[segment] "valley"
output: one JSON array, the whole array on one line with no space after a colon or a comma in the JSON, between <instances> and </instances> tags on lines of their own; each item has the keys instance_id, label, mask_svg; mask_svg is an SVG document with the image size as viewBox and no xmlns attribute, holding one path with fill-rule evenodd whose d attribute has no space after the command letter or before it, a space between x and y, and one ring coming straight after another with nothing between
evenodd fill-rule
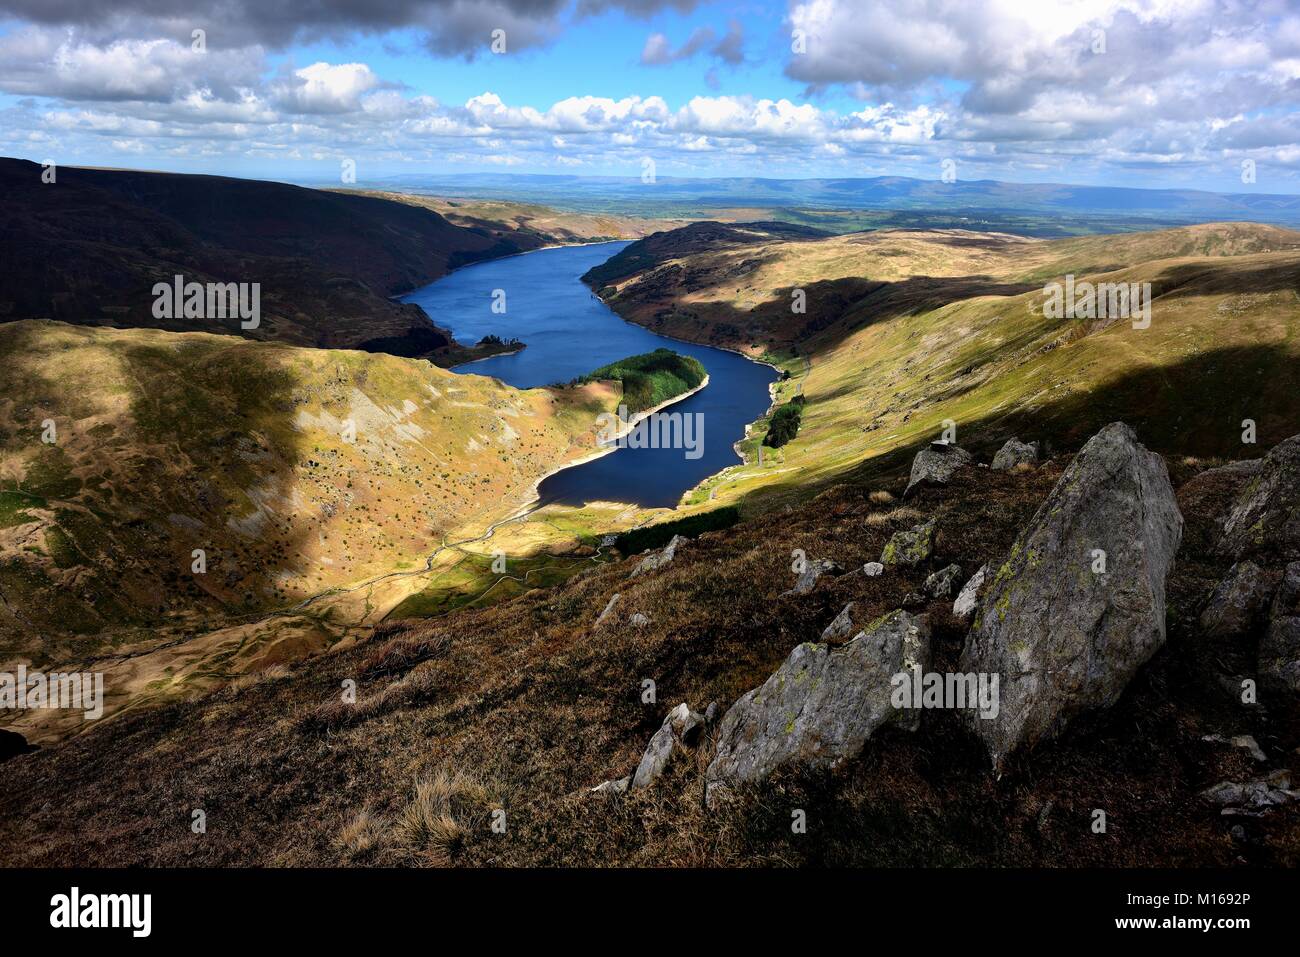
<instances>
[{"instance_id":1,"label":"valley","mask_svg":"<svg viewBox=\"0 0 1300 957\"><path fill-rule=\"evenodd\" d=\"M344 348L272 321L266 337L27 319L0 324L0 646L8 661L104 673L107 720L28 710L3 723L43 750L14 760L14 804L0 813L0 838L30 825L47 839L24 849L23 863L60 864L81 853L102 864L736 865L741 863L1126 865L1182 859L1285 865L1300 846L1294 810L1252 824L1242 840L1201 807L1205 788L1255 771L1246 754L1206 743L1249 733L1275 774L1297 741L1294 708L1239 711L1223 687L1262 668L1258 621L1223 645L1207 644L1201 617L1224 581L1220 527L1258 487L1259 458L1300 432L1300 361L1292 329L1300 307L1300 233L1271 225L1224 223L1061 239L937 227L844 233L779 219L719 222L608 221L514 203L339 194L422 210L489 243L445 260L451 274L383 301L446 338L440 354L405 355L393 336ZM1115 498L1081 451L1104 441L1169 476L1183 544L1168 574L1168 630L1123 695L1010 763L1007 781L990 776L978 742L951 712L926 713L913 729L885 728L841 770L776 766L714 801L749 695L805 654L847 655L851 636L922 619L933 664L951 670L971 650L951 589L985 566L997 573L972 593L995 615L1017 565L1020 543L1085 472L1102 490L1070 508ZM700 448L602 448L598 423L624 403L634 412L667 404L662 411L707 423ZM1053 285L1150 289L1149 314L1063 316L1046 306ZM195 793L226 826L197 850L165 823L167 800ZM1096 805L1125 806L1124 842L1090 843L1077 823ZM793 851L779 835L785 801L810 810L822 835ZM404 822L440 793L450 837L417 836ZM34 805L53 775L87 787L58 809ZM124 794L112 832L93 825L98 787ZM911 483L921 465L955 446L963 457L934 481ZM485 816L505 806L514 824L508 845L483 837ZM1011 468L993 457L1012 438L1032 440L1033 455ZM455 344L515 340L524 348L478 356ZM655 729L670 735L667 756L643 773ZM772 442L775 410L793 405L801 414ZM1283 573L1272 552L1257 556L1271 582ZM1175 851L1156 826L1173 820Z\"/></svg>"}]
</instances>

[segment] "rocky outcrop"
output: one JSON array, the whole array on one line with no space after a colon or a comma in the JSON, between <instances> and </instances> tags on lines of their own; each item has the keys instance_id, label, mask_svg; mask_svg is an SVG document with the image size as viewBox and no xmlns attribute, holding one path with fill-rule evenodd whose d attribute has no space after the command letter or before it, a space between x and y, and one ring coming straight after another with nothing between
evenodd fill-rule
<instances>
[{"instance_id":1,"label":"rocky outcrop","mask_svg":"<svg viewBox=\"0 0 1300 957\"><path fill-rule=\"evenodd\" d=\"M651 786L660 778L671 762L678 744L689 747L694 746L705 724L705 716L692 711L684 701L670 711L660 728L651 739L631 780L630 789L635 791Z\"/></svg>"},{"instance_id":2,"label":"rocky outcrop","mask_svg":"<svg viewBox=\"0 0 1300 957\"><path fill-rule=\"evenodd\" d=\"M894 533L884 547L880 560L881 565L918 565L929 560L933 553L935 532L937 523L934 518L926 522L907 530Z\"/></svg>"},{"instance_id":3,"label":"rocky outcrop","mask_svg":"<svg viewBox=\"0 0 1300 957\"><path fill-rule=\"evenodd\" d=\"M1284 693L1300 694L1300 562L1291 562L1286 568L1272 606L1267 630L1260 644L1258 669L1261 681L1265 686Z\"/></svg>"},{"instance_id":4,"label":"rocky outcrop","mask_svg":"<svg viewBox=\"0 0 1300 957\"><path fill-rule=\"evenodd\" d=\"M1257 473L1247 484L1225 518L1219 551L1234 558L1263 557L1287 561L1300 560L1300 434L1286 440L1273 448L1265 458Z\"/></svg>"},{"instance_id":5,"label":"rocky outcrop","mask_svg":"<svg viewBox=\"0 0 1300 957\"><path fill-rule=\"evenodd\" d=\"M630 777L622 777L624 778L613 780L608 780L590 789L590 793L595 794L608 795L612 795L625 793L628 789L630 781Z\"/></svg>"},{"instance_id":6,"label":"rocky outcrop","mask_svg":"<svg viewBox=\"0 0 1300 957\"><path fill-rule=\"evenodd\" d=\"M935 442L918 452L913 461L908 484L904 492L904 498L908 497L919 485L946 485L959 468L973 463L973 458L970 453L953 444Z\"/></svg>"},{"instance_id":7,"label":"rocky outcrop","mask_svg":"<svg viewBox=\"0 0 1300 957\"><path fill-rule=\"evenodd\" d=\"M944 568L927 576L924 583L924 590L927 595L933 598L940 599L950 597L960 581L962 573L961 567L956 564L950 564Z\"/></svg>"},{"instance_id":8,"label":"rocky outcrop","mask_svg":"<svg viewBox=\"0 0 1300 957\"><path fill-rule=\"evenodd\" d=\"M680 535L674 535L667 545L661 550L646 555L633 571L630 577L636 578L640 575L655 571L666 566L674 560L677 548L690 540Z\"/></svg>"},{"instance_id":9,"label":"rocky outcrop","mask_svg":"<svg viewBox=\"0 0 1300 957\"><path fill-rule=\"evenodd\" d=\"M595 621L596 626L601 625L610 615L620 599L620 593L614 593L610 598Z\"/></svg>"},{"instance_id":10,"label":"rocky outcrop","mask_svg":"<svg viewBox=\"0 0 1300 957\"><path fill-rule=\"evenodd\" d=\"M803 570L799 575L794 586L782 594L786 596L793 595L802 595L811 592L819 578L823 575L829 573L839 575L843 570L842 566L833 561L824 559L806 561Z\"/></svg>"},{"instance_id":11,"label":"rocky outcrop","mask_svg":"<svg viewBox=\"0 0 1300 957\"><path fill-rule=\"evenodd\" d=\"M953 606L953 616L961 620L969 620L975 613L982 588L985 582L989 566L985 564L970 578L962 588Z\"/></svg>"},{"instance_id":12,"label":"rocky outcrop","mask_svg":"<svg viewBox=\"0 0 1300 957\"><path fill-rule=\"evenodd\" d=\"M1241 814L1247 816L1259 816L1273 807L1298 799L1300 793L1292 790L1289 771L1279 770L1264 777L1242 782L1223 781L1201 792L1201 797L1210 803L1222 807L1222 814Z\"/></svg>"},{"instance_id":13,"label":"rocky outcrop","mask_svg":"<svg viewBox=\"0 0 1300 957\"><path fill-rule=\"evenodd\" d=\"M1011 438L1001 447L994 457L991 466L992 470L1006 471L1021 465L1037 465L1039 458L1039 446L1037 442L1025 443L1016 438Z\"/></svg>"},{"instance_id":14,"label":"rocky outcrop","mask_svg":"<svg viewBox=\"0 0 1300 957\"><path fill-rule=\"evenodd\" d=\"M1016 542L985 593L961 658L961 671L1000 675L1001 706L996 718L976 720L975 726L998 770L1011 753L1057 733L1077 714L1114 704L1136 671L1165 641L1165 585L1184 526L1163 459L1142 447L1129 427L1117 422L1104 428L1084 446Z\"/></svg>"},{"instance_id":15,"label":"rocky outcrop","mask_svg":"<svg viewBox=\"0 0 1300 957\"><path fill-rule=\"evenodd\" d=\"M854 621L855 604L850 601L823 631L820 637L821 642L834 642L846 639L853 635L856 628Z\"/></svg>"},{"instance_id":16,"label":"rocky outcrop","mask_svg":"<svg viewBox=\"0 0 1300 957\"><path fill-rule=\"evenodd\" d=\"M785 765L832 766L859 753L872 734L891 721L915 727L915 713L895 708L891 701L891 680L896 674L929 668L930 628L927 619L896 610L874 623L846 645L833 649L824 644L805 643L795 648L783 665L760 687L742 696L723 718L718 731L716 754L706 773L706 800L712 806L736 783L761 780Z\"/></svg>"},{"instance_id":17,"label":"rocky outcrop","mask_svg":"<svg viewBox=\"0 0 1300 957\"><path fill-rule=\"evenodd\" d=\"M1200 618L1201 632L1212 637L1226 637L1246 634L1260 621L1270 602L1275 585L1275 577L1249 560L1235 563L1221 583L1216 587L1208 600Z\"/></svg>"}]
</instances>

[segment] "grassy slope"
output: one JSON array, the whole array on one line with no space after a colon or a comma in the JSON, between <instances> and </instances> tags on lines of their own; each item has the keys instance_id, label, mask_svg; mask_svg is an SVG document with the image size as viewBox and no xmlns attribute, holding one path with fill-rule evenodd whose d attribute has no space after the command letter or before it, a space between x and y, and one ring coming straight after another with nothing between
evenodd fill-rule
<instances>
[{"instance_id":1,"label":"grassy slope","mask_svg":"<svg viewBox=\"0 0 1300 957\"><path fill-rule=\"evenodd\" d=\"M803 429L762 467L741 466L717 484L719 499L779 491L802 497L775 520L748 521L689 542L666 571L629 580L634 561L593 567L556 588L427 622L406 622L352 637L363 644L235 682L207 697L114 718L63 745L7 766L11 799L0 811L0 842L15 863L207 863L722 864L765 863L1130 865L1250 863L1295 866L1300 822L1295 808L1246 824L1249 842L1233 843L1224 820L1195 797L1201 787L1255 773L1243 751L1206 744L1203 735L1252 733L1275 755L1297 745L1294 708L1242 713L1218 680L1253 668L1253 641L1203 642L1195 631L1196 612L1223 569L1208 549L1216 521L1244 478L1193 478L1203 467L1185 454L1254 454L1238 442L1241 416L1259 419L1262 448L1299 429L1294 334L1298 269L1293 234L1250 233L1257 227L1201 227L1189 234L1012 246L1000 273L990 248L1013 240L960 235L889 237L801 254L858 257L860 270L887 272L895 242L918 242L932 269L965 255L997 282L1027 285L1067 270L1110 269L1120 278L1153 281L1158 297L1150 330L1044 320L1032 292L943 299L964 288L976 265L962 260L917 295L908 263L894 263L893 280L820 321L780 390L808 396ZM890 472L948 416L958 421L960 441L986 452L1010 430L1071 444L1108 419L1129 417L1147 443L1166 449L1188 527L1170 586L1170 640L1112 711L1078 725L994 781L978 745L951 713L925 713L918 736L888 733L835 774L785 774L719 815L701 811L701 765L680 764L652 794L596 802L584 789L630 771L667 709L679 701L728 703L763 680L799 641L812 640L850 599L870 618L919 590L927 569L824 581L810 596L786 597L793 549L853 566L876 557L891 533L932 515L939 520L936 567L953 560L969 571L1001 556L1062 472L1064 457L1023 475L968 469L947 489L926 489L904 509L876 503L869 491L902 486ZM450 778L458 795L456 840L439 845L402 826L415 782ZM953 667L965 630L934 601L937 669ZM174 809L178 795L197 795L222 826L197 843ZM1111 833L1100 839L1087 827L1093 807L1111 808ZM343 679L358 679L362 697L354 708L337 704ZM790 840L789 808L807 810L810 834ZM494 836L486 824L492 807L508 808L510 832ZM622 596L613 618L598 630L592 623L616 590ZM640 678L657 682L658 705L640 704ZM652 622L639 630L627 622L638 611Z\"/></svg>"},{"instance_id":2,"label":"grassy slope","mask_svg":"<svg viewBox=\"0 0 1300 957\"><path fill-rule=\"evenodd\" d=\"M637 558L595 568L559 587L438 620L390 625L360 645L234 682L206 697L114 718L64 744L6 764L6 802L0 802L0 861L7 864L226 865L235 864L688 865L1037 865L1041 866L1294 865L1300 861L1300 807L1281 808L1264 820L1222 818L1196 794L1215 782L1258 774L1246 751L1205 742L1204 735L1252 733L1272 755L1284 755L1297 744L1294 708L1242 709L1215 678L1251 669L1252 642L1200 639L1194 625L1199 604L1223 570L1206 551L1214 520L1246 479L1193 479L1200 468L1171 463L1188 529L1170 587L1170 639L1115 707L1040 748L994 780L980 744L952 711L924 711L917 734L887 730L871 742L864 756L830 773L785 773L715 814L702 809L704 754L677 763L655 790L618 799L586 794L598 782L630 773L667 710L684 699L698 709L715 699L725 706L762 681L799 642L814 640L848 600L867 621L919 590L927 568L825 579L810 595L788 596L793 549L853 566L877 557L890 534L930 515L938 519L936 568L952 560L968 570L1002 555L1061 474L1066 462L1060 459L1023 475L968 469L947 489L926 489L906 509L870 500L872 486L844 485L783 514L780 522L749 522L690 541L663 572L629 578ZM413 794L417 782L441 782L454 800L442 839L402 822L425 815ZM954 668L965 630L939 601L931 602L937 670ZM196 840L183 808L205 807L209 832ZM360 685L357 705L339 704L339 684L350 677ZM1109 833L1098 837L1088 826L1095 807L1108 809ZM791 836L791 808L807 811L808 834ZM602 627L593 623L615 591L621 602ZM644 676L657 682L657 704L640 700ZM491 832L494 808L507 811L507 833ZM1246 843L1228 836L1234 822L1247 828ZM637 629L628 620L638 611L651 622Z\"/></svg>"},{"instance_id":3,"label":"grassy slope","mask_svg":"<svg viewBox=\"0 0 1300 957\"><path fill-rule=\"evenodd\" d=\"M508 234L532 236L542 244L549 245L618 240L636 240L658 231L677 228L688 223L686 219L664 219L562 210L536 204L496 200L446 199L416 194L374 190L359 191L359 193L432 210L456 225L477 229L506 230Z\"/></svg>"},{"instance_id":4,"label":"grassy slope","mask_svg":"<svg viewBox=\"0 0 1300 957\"><path fill-rule=\"evenodd\" d=\"M143 330L100 330L51 323L19 322L0 326L0 507L0 657L26 656L38 664L93 652L105 644L157 643L154 632L176 633L259 616L327 589L400 568L417 568L448 533L518 509L539 476L592 449L595 415L614 404L614 390L595 386L572 390L514 390L491 378L447 373L426 362L360 352L311 350L228 337ZM191 551L207 551L208 573L191 574ZM46 418L58 426L57 444L39 441Z\"/></svg>"},{"instance_id":5,"label":"grassy slope","mask_svg":"<svg viewBox=\"0 0 1300 957\"><path fill-rule=\"evenodd\" d=\"M1255 418L1263 447L1300 430L1300 345L1294 334L1300 284L1300 233L1249 224L1213 224L1152 233L1049 241L959 232L877 233L808 242L763 245L692 257L689 281L668 281L680 264L669 260L620 284L610 301L622 315L669 334L775 356L793 375L778 388L782 401L801 389L807 399L801 434L778 454L765 454L764 466L741 466L706 485L717 501L779 491L802 492L856 469L903 468L917 445L939 435L944 419L956 421L962 443L990 449L1013 433L1074 446L1104 422L1125 417L1154 448L1188 454L1250 456L1256 450L1241 445L1241 419ZM1140 331L1129 324L1043 318L1043 283L1069 272L1094 281L1152 282L1153 325ZM790 290L807 289L807 314L790 312ZM733 278L744 262L753 268Z\"/></svg>"}]
</instances>

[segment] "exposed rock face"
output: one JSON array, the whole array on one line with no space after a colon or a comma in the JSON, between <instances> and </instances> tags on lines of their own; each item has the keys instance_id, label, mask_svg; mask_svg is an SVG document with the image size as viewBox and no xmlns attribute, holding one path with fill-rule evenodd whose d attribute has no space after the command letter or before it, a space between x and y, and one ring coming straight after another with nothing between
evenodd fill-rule
<instances>
[{"instance_id":1,"label":"exposed rock face","mask_svg":"<svg viewBox=\"0 0 1300 957\"><path fill-rule=\"evenodd\" d=\"M963 587L953 605L953 616L963 620L968 620L975 614L981 589L983 588L989 567L986 563L971 577Z\"/></svg>"},{"instance_id":2,"label":"exposed rock face","mask_svg":"<svg viewBox=\"0 0 1300 957\"><path fill-rule=\"evenodd\" d=\"M641 561L633 571L630 577L636 577L642 574L655 571L671 563L674 559L677 548L690 540L680 535L674 535L667 545L660 551L650 553Z\"/></svg>"},{"instance_id":3,"label":"exposed rock face","mask_svg":"<svg viewBox=\"0 0 1300 957\"><path fill-rule=\"evenodd\" d=\"M883 550L880 561L883 565L903 564L908 565L918 565L928 560L933 553L936 519L931 520L907 530L894 533Z\"/></svg>"},{"instance_id":4,"label":"exposed rock face","mask_svg":"<svg viewBox=\"0 0 1300 957\"><path fill-rule=\"evenodd\" d=\"M1288 561L1300 560L1300 435L1296 435L1275 446L1265 458L1257 473L1249 482L1227 515L1220 544L1220 551L1235 558L1269 556Z\"/></svg>"},{"instance_id":5,"label":"exposed rock face","mask_svg":"<svg viewBox=\"0 0 1300 957\"><path fill-rule=\"evenodd\" d=\"M1001 707L996 719L974 722L998 770L1011 752L1056 734L1077 714L1113 705L1136 671L1165 641L1165 583L1181 538L1183 524L1163 459L1142 447L1128 426L1118 422L1105 427L1080 451L996 572L984 596L961 658L961 671L1000 674ZM1097 549L1105 552L1105 571L1094 571Z\"/></svg>"},{"instance_id":6,"label":"exposed rock face","mask_svg":"<svg viewBox=\"0 0 1300 957\"><path fill-rule=\"evenodd\" d=\"M1039 457L1039 447L1037 442L1025 443L1016 438L1011 438L1001 447L994 457L991 467L993 470L1006 471L1022 464L1033 465L1037 464Z\"/></svg>"},{"instance_id":7,"label":"exposed rock face","mask_svg":"<svg viewBox=\"0 0 1300 957\"><path fill-rule=\"evenodd\" d=\"M823 631L820 638L821 642L832 642L850 637L855 629L853 614L855 609L855 603L849 602L837 616Z\"/></svg>"},{"instance_id":8,"label":"exposed rock face","mask_svg":"<svg viewBox=\"0 0 1300 957\"><path fill-rule=\"evenodd\" d=\"M783 595L802 595L812 591L818 579L824 574L829 573L838 574L843 571L842 567L834 561L823 559L807 561L794 586Z\"/></svg>"},{"instance_id":9,"label":"exposed rock face","mask_svg":"<svg viewBox=\"0 0 1300 957\"><path fill-rule=\"evenodd\" d=\"M687 746L694 745L705 722L704 716L692 711L684 701L670 712L659 729L651 739L633 776L630 786L631 790L639 790L650 786L661 777L671 761L675 750L674 745L678 742Z\"/></svg>"},{"instance_id":10,"label":"exposed rock face","mask_svg":"<svg viewBox=\"0 0 1300 957\"><path fill-rule=\"evenodd\" d=\"M950 564L944 568L927 576L923 586L927 595L934 598L945 598L950 597L960 581L962 572L961 567L955 564Z\"/></svg>"},{"instance_id":11,"label":"exposed rock face","mask_svg":"<svg viewBox=\"0 0 1300 957\"><path fill-rule=\"evenodd\" d=\"M958 469L973 462L973 458L970 453L953 444L934 443L917 453L913 462L908 484L904 492L904 498L910 495L917 486L925 484L934 485L946 485Z\"/></svg>"},{"instance_id":12,"label":"exposed rock face","mask_svg":"<svg viewBox=\"0 0 1300 957\"><path fill-rule=\"evenodd\" d=\"M1225 637L1245 634L1258 622L1266 609L1273 593L1276 579L1251 561L1243 561L1233 565L1224 579L1214 590L1201 615L1200 624L1204 634L1214 637Z\"/></svg>"},{"instance_id":13,"label":"exposed rock face","mask_svg":"<svg viewBox=\"0 0 1300 957\"><path fill-rule=\"evenodd\" d=\"M873 624L846 645L832 650L823 644L806 643L796 647L783 665L760 687L742 696L723 718L718 734L716 754L706 773L706 800L713 806L731 784L762 779L784 764L830 766L858 754L872 734L888 721L915 726L915 713L895 708L891 702L891 679L896 674L929 667L930 629L927 619L896 610Z\"/></svg>"},{"instance_id":14,"label":"exposed rock face","mask_svg":"<svg viewBox=\"0 0 1300 957\"><path fill-rule=\"evenodd\" d=\"M1271 619L1259 649L1259 674L1263 683L1283 692L1300 693L1300 562L1291 562L1286 568L1271 610Z\"/></svg>"},{"instance_id":15,"label":"exposed rock face","mask_svg":"<svg viewBox=\"0 0 1300 957\"><path fill-rule=\"evenodd\" d=\"M1248 810L1262 810L1295 800L1300 794L1290 789L1290 773L1282 769L1265 777L1243 782L1223 781L1201 792L1201 797L1211 803L1229 808L1234 807Z\"/></svg>"},{"instance_id":16,"label":"exposed rock face","mask_svg":"<svg viewBox=\"0 0 1300 957\"><path fill-rule=\"evenodd\" d=\"M602 611L598 616L595 622L596 627L601 625L609 616L620 599L620 593L614 593Z\"/></svg>"},{"instance_id":17,"label":"exposed rock face","mask_svg":"<svg viewBox=\"0 0 1300 957\"><path fill-rule=\"evenodd\" d=\"M591 789L589 793L596 794L609 795L625 793L628 789L630 781L630 777L626 777L616 780L608 780Z\"/></svg>"}]
</instances>

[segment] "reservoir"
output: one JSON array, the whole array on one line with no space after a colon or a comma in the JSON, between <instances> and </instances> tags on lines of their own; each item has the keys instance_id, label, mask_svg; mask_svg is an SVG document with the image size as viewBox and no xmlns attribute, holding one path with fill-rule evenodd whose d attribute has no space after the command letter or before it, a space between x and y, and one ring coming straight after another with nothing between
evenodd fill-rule
<instances>
[{"instance_id":1,"label":"reservoir","mask_svg":"<svg viewBox=\"0 0 1300 957\"><path fill-rule=\"evenodd\" d=\"M625 247L626 241L546 249L465 267L402 298L421 306L437 324L451 331L458 340L472 344L488 334L519 339L527 345L522 351L460 366L455 371L492 376L520 389L567 382L615 360L665 347L699 360L709 374L709 384L699 392L664 409L665 413L699 414L703 435L700 457L688 458L688 448L619 448L606 456L568 468L544 480L539 489L541 502L580 505L592 501L621 501L648 507L675 507L683 493L710 475L741 461L732 445L744 436L745 426L765 414L770 402L768 387L778 376L775 369L727 351L666 338L617 317L578 278ZM505 313L492 311L504 293Z\"/></svg>"}]
</instances>

